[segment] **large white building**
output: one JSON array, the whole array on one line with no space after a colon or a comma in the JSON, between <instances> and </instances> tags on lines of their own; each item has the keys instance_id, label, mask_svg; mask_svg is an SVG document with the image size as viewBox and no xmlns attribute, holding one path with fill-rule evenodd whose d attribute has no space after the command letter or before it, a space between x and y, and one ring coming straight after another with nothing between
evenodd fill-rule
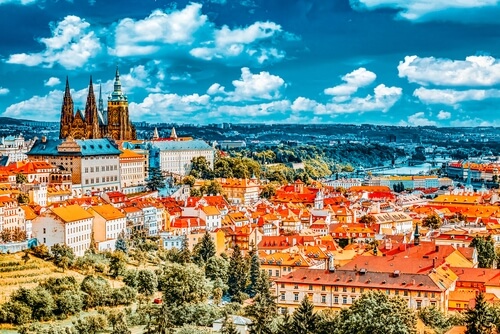
<instances>
[{"instance_id":1,"label":"large white building","mask_svg":"<svg viewBox=\"0 0 500 334\"><path fill-rule=\"evenodd\" d=\"M69 138L65 140L57 139L49 139L43 138L35 142L31 150L27 153L29 158L33 160L46 161L53 165L63 169L72 173L73 191L75 197L88 193L99 191L104 191L121 190L120 173L120 165L119 156L122 152L117 147L115 143L110 138L98 139L76 140Z\"/></svg>"},{"instance_id":2,"label":"large white building","mask_svg":"<svg viewBox=\"0 0 500 334\"><path fill-rule=\"evenodd\" d=\"M12 136L2 137L0 140L0 155L8 157L7 159L7 163L22 161L27 159L27 153L31 144L31 141L26 141L22 135L16 136Z\"/></svg>"},{"instance_id":3,"label":"large white building","mask_svg":"<svg viewBox=\"0 0 500 334\"><path fill-rule=\"evenodd\" d=\"M162 171L173 174L177 176L186 176L191 170L192 166L191 162L194 157L205 157L210 167L213 168L215 155L215 149L202 140L166 141L151 141L149 144L150 153L149 157L150 161L149 165L152 167L159 167Z\"/></svg>"},{"instance_id":4,"label":"large white building","mask_svg":"<svg viewBox=\"0 0 500 334\"><path fill-rule=\"evenodd\" d=\"M120 163L120 173L122 192L128 194L144 191L145 185L146 170L147 166L146 161L146 156L133 151L128 149L124 149L119 159Z\"/></svg>"},{"instance_id":5,"label":"large white building","mask_svg":"<svg viewBox=\"0 0 500 334\"><path fill-rule=\"evenodd\" d=\"M34 219L32 223L32 229L33 237L37 239L39 243L44 244L49 248L56 244L64 244L72 248L76 256L83 256L85 252L90 247L92 230L94 216L77 204L57 207L47 210Z\"/></svg>"}]
</instances>

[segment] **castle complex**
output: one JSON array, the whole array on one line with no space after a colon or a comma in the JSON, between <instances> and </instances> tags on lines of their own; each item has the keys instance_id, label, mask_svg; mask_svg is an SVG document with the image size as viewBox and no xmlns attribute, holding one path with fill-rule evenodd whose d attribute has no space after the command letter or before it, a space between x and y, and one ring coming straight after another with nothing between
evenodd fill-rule
<instances>
[{"instance_id":1,"label":"castle complex","mask_svg":"<svg viewBox=\"0 0 500 334\"><path fill-rule=\"evenodd\" d=\"M65 139L69 137L76 139L97 139L106 137L110 137L116 140L131 140L136 139L136 131L129 118L128 102L127 97L122 91L119 73L117 68L115 79L113 92L108 98L107 110L104 110L101 87L99 90L99 98L97 104L93 88L92 77L90 80L89 89L84 113L80 110L74 111L74 106L70 91L68 78L66 84L61 113L60 130L59 139Z\"/></svg>"}]
</instances>

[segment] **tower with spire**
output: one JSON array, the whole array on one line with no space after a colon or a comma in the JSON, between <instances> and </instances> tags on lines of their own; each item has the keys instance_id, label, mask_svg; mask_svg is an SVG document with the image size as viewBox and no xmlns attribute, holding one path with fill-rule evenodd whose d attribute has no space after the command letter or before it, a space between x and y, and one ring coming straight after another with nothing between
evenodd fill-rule
<instances>
[{"instance_id":1,"label":"tower with spire","mask_svg":"<svg viewBox=\"0 0 500 334\"><path fill-rule=\"evenodd\" d=\"M125 94L123 93L118 69L117 68L115 75L114 89L108 100L107 110L104 110L104 105L102 97L102 87L99 88L99 98L97 103L94 92L92 76L90 80L84 114L78 109L75 115L73 101L71 95L68 77L66 80L66 85L61 112L60 132L59 136L62 140L70 136L76 139L94 139L106 137L110 137L116 140L131 140L136 139L136 130L129 118L128 104L128 100Z\"/></svg>"}]
</instances>

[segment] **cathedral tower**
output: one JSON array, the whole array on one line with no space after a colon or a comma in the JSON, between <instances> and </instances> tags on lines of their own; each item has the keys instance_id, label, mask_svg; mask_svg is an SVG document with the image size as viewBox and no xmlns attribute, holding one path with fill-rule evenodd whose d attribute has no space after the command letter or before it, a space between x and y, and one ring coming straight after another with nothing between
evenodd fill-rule
<instances>
[{"instance_id":1,"label":"cathedral tower","mask_svg":"<svg viewBox=\"0 0 500 334\"><path fill-rule=\"evenodd\" d=\"M87 139L93 139L100 138L99 124L98 120L97 107L95 96L93 88L92 75L90 79L89 87L86 104L85 109L85 122L87 127L86 136Z\"/></svg>"},{"instance_id":2,"label":"cathedral tower","mask_svg":"<svg viewBox=\"0 0 500 334\"><path fill-rule=\"evenodd\" d=\"M74 106L70 91L68 76L66 79L66 84L65 91L62 104L60 124L60 131L59 138L63 139L70 135L71 125L73 121L74 111Z\"/></svg>"},{"instance_id":3,"label":"cathedral tower","mask_svg":"<svg viewBox=\"0 0 500 334\"><path fill-rule=\"evenodd\" d=\"M107 134L116 140L130 140L136 138L136 132L134 127L131 123L129 119L128 101L127 97L124 93L123 94L118 67L115 74L114 90L108 100L107 117Z\"/></svg>"}]
</instances>

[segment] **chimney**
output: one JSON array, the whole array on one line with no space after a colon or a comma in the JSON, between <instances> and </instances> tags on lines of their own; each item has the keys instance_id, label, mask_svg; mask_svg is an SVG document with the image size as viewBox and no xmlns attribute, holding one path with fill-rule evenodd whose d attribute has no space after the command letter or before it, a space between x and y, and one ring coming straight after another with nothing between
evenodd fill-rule
<instances>
[{"instance_id":1,"label":"chimney","mask_svg":"<svg viewBox=\"0 0 500 334\"><path fill-rule=\"evenodd\" d=\"M436 245L435 248L435 252L439 252L439 245Z\"/></svg>"},{"instance_id":2,"label":"chimney","mask_svg":"<svg viewBox=\"0 0 500 334\"><path fill-rule=\"evenodd\" d=\"M46 143L47 139L47 137L46 136L42 136L41 138L41 142L44 143Z\"/></svg>"},{"instance_id":3,"label":"chimney","mask_svg":"<svg viewBox=\"0 0 500 334\"><path fill-rule=\"evenodd\" d=\"M433 258L433 262L432 267L435 268L436 266L436 260L437 259Z\"/></svg>"},{"instance_id":4,"label":"chimney","mask_svg":"<svg viewBox=\"0 0 500 334\"><path fill-rule=\"evenodd\" d=\"M335 271L334 256L331 254L330 254L327 261L328 264L328 268L329 272L333 272Z\"/></svg>"}]
</instances>

